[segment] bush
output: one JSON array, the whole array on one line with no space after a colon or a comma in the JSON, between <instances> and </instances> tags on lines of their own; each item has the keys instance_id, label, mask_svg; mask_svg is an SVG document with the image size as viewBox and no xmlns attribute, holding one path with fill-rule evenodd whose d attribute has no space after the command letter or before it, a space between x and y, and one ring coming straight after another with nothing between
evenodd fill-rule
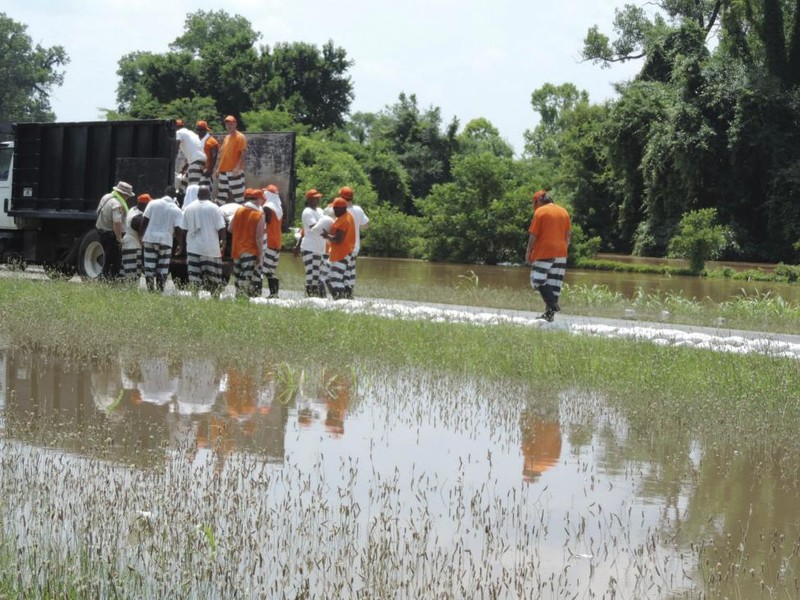
<instances>
[{"instance_id":1,"label":"bush","mask_svg":"<svg viewBox=\"0 0 800 600\"><path fill-rule=\"evenodd\" d=\"M717 213L713 207L685 213L678 226L678 233L669 241L669 257L684 258L689 260L691 271L695 274L702 273L707 260L717 258L723 250L732 244L733 233L730 229L716 223Z\"/></svg>"},{"instance_id":2,"label":"bush","mask_svg":"<svg viewBox=\"0 0 800 600\"><path fill-rule=\"evenodd\" d=\"M369 228L362 233L362 253L373 256L415 258L421 258L423 245L422 234L422 223L420 218L404 214L394 206L386 205L379 205L370 211L369 215L370 221Z\"/></svg>"}]
</instances>

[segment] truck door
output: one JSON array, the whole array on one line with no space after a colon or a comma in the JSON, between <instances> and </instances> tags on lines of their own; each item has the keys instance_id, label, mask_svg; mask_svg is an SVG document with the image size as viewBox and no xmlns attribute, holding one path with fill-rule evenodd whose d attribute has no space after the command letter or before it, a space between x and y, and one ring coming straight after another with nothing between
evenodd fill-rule
<instances>
[{"instance_id":1,"label":"truck door","mask_svg":"<svg viewBox=\"0 0 800 600\"><path fill-rule=\"evenodd\" d=\"M17 229L14 218L6 215L10 205L11 189L11 179L13 156L13 142L4 142L0 144L0 230L7 229Z\"/></svg>"}]
</instances>

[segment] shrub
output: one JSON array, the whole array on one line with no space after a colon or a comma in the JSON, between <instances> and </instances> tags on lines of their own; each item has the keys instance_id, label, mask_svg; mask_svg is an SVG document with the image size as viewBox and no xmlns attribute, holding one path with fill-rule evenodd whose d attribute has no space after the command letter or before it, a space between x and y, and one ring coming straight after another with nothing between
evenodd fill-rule
<instances>
[{"instance_id":1,"label":"shrub","mask_svg":"<svg viewBox=\"0 0 800 600\"><path fill-rule=\"evenodd\" d=\"M731 229L716 223L717 213L715 208L709 208L688 212L683 216L678 226L678 233L669 241L669 257L689 259L690 270L697 275L703 271L706 261L718 257L721 252L732 244L733 235Z\"/></svg>"}]
</instances>

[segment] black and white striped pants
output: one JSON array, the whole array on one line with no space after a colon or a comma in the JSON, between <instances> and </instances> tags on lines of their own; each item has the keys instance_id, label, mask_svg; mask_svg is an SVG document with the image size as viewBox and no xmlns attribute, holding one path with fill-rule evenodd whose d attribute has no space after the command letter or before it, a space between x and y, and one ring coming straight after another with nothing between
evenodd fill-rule
<instances>
[{"instance_id":1,"label":"black and white striped pants","mask_svg":"<svg viewBox=\"0 0 800 600\"><path fill-rule=\"evenodd\" d=\"M142 248L122 248L122 271L125 279L137 279L143 274L142 259Z\"/></svg>"},{"instance_id":2,"label":"black and white striped pants","mask_svg":"<svg viewBox=\"0 0 800 600\"><path fill-rule=\"evenodd\" d=\"M548 285L552 290L556 300L558 300L563 284L566 269L567 257L561 257L559 258L551 258L538 260L533 263L530 275L530 280L532 288L536 290L543 285Z\"/></svg>"},{"instance_id":3,"label":"black and white striped pants","mask_svg":"<svg viewBox=\"0 0 800 600\"><path fill-rule=\"evenodd\" d=\"M272 278L276 277L276 272L281 251L268 248L265 244L263 252L263 258L261 272L263 276Z\"/></svg>"},{"instance_id":4,"label":"black and white striped pants","mask_svg":"<svg viewBox=\"0 0 800 600\"><path fill-rule=\"evenodd\" d=\"M232 172L220 172L218 184L217 203L221 205L226 203L235 202L240 204L244 202L245 182L245 177L243 172L235 176Z\"/></svg>"},{"instance_id":5,"label":"black and white striped pants","mask_svg":"<svg viewBox=\"0 0 800 600\"><path fill-rule=\"evenodd\" d=\"M144 274L146 278L153 278L157 275L164 277L168 275L172 251L172 247L167 245L155 243L146 243L143 244L143 252Z\"/></svg>"},{"instance_id":6,"label":"black and white striped pants","mask_svg":"<svg viewBox=\"0 0 800 600\"><path fill-rule=\"evenodd\" d=\"M355 287L356 279L356 254L350 254L347 258L347 270L345 276L345 287L352 289Z\"/></svg>"},{"instance_id":7,"label":"black and white striped pants","mask_svg":"<svg viewBox=\"0 0 800 600\"><path fill-rule=\"evenodd\" d=\"M340 292L344 290L346 285L345 281L350 255L349 255L339 261L334 261L328 260L329 266L327 276L327 280L331 288L335 292Z\"/></svg>"},{"instance_id":8,"label":"black and white striped pants","mask_svg":"<svg viewBox=\"0 0 800 600\"><path fill-rule=\"evenodd\" d=\"M305 274L305 283L306 287L318 287L322 281L323 254L316 253L302 249L301 254L304 266Z\"/></svg>"},{"instance_id":9,"label":"black and white striped pants","mask_svg":"<svg viewBox=\"0 0 800 600\"><path fill-rule=\"evenodd\" d=\"M255 295L258 284L260 284L262 280L260 271L257 267L257 261L256 256L244 252L240 257L234 260L234 274L236 291L237 295L244 295L251 296Z\"/></svg>"},{"instance_id":10,"label":"black and white striped pants","mask_svg":"<svg viewBox=\"0 0 800 600\"><path fill-rule=\"evenodd\" d=\"M203 173L205 169L205 160L199 160L191 163L189 165L187 173L187 185L200 184L202 180Z\"/></svg>"},{"instance_id":11,"label":"black and white striped pants","mask_svg":"<svg viewBox=\"0 0 800 600\"><path fill-rule=\"evenodd\" d=\"M190 284L199 286L204 284L208 287L217 287L223 284L223 265L221 257L211 257L192 253L187 253L187 261L188 277Z\"/></svg>"}]
</instances>

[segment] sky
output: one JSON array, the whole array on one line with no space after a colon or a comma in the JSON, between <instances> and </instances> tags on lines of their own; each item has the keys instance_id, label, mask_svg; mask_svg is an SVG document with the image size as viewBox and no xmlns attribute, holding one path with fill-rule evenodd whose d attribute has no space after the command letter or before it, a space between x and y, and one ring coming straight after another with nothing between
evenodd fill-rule
<instances>
[{"instance_id":1,"label":"sky","mask_svg":"<svg viewBox=\"0 0 800 600\"><path fill-rule=\"evenodd\" d=\"M0 11L26 25L33 42L43 46L62 45L70 58L63 86L53 90L50 102L59 122L102 119L101 108L115 108L118 59L135 50L163 53L182 32L186 14L200 10L223 10L246 17L262 36L260 44L301 41L321 45L330 40L344 49L354 63L349 71L356 93L350 111L377 112L396 102L400 93L415 94L421 109L440 107L445 124L456 116L462 127L479 116L488 119L517 151L522 151L524 130L534 128L539 118L530 106L530 94L545 83L572 83L588 92L592 103L615 97L613 83L631 79L642 65L638 62L624 63L608 69L580 60L580 52L587 29L596 24L609 35L615 9L625 3L621 0L370 0L228 0L224 3L186 0L137 0L133 2L94 0L8 0Z\"/></svg>"}]
</instances>

